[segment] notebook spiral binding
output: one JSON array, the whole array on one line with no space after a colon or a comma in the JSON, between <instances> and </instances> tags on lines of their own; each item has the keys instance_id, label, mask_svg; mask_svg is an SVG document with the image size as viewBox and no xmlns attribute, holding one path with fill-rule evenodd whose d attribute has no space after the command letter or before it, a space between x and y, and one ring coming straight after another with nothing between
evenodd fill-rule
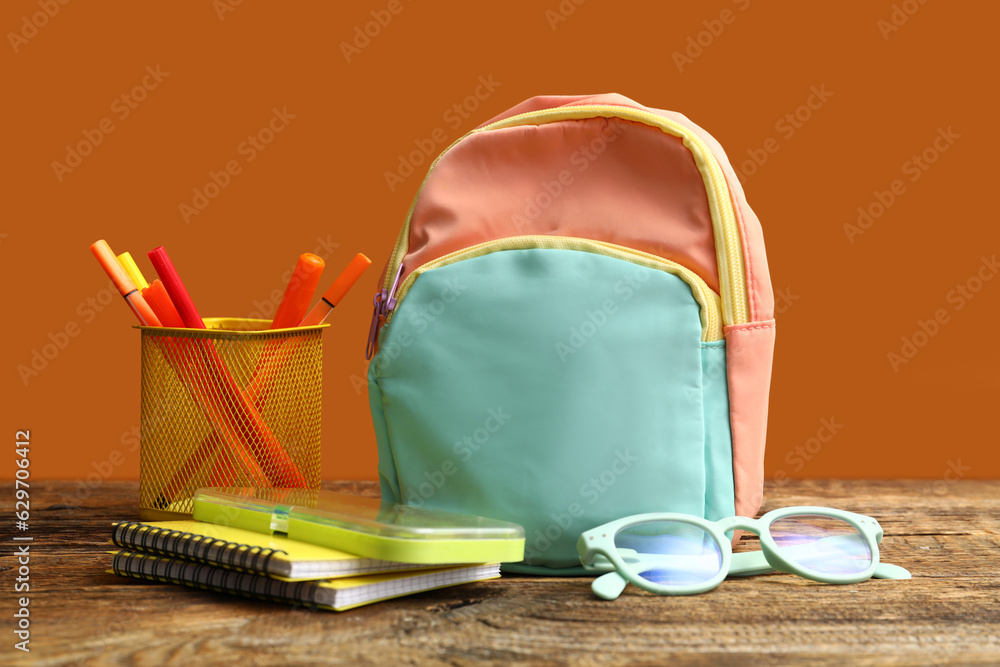
<instances>
[{"instance_id":1,"label":"notebook spiral binding","mask_svg":"<svg viewBox=\"0 0 1000 667\"><path fill-rule=\"evenodd\" d=\"M247 572L239 572L216 567L202 562L189 562L158 558L155 554L123 551L115 555L112 562L112 569L116 575L164 583L179 584L202 590L231 594L253 599L294 604L309 609L319 609L316 598L319 588L314 582L286 582ZM137 566L137 560L149 565Z\"/></svg>"},{"instance_id":2,"label":"notebook spiral binding","mask_svg":"<svg viewBox=\"0 0 1000 667\"><path fill-rule=\"evenodd\" d=\"M220 564L242 571L261 573L266 573L271 558L276 554L288 554L284 550L255 546L206 537L188 532L161 528L135 521L115 523L112 538L113 543L120 548L133 549L168 557L181 557L194 561L210 565ZM207 558L213 549L219 550L215 560Z\"/></svg>"}]
</instances>

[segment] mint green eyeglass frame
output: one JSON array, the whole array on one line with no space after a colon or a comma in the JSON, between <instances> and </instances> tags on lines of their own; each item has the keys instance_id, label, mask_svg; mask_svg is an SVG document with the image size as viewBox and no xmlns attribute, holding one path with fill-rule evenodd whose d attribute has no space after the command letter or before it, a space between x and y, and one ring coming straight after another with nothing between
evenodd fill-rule
<instances>
[{"instance_id":1,"label":"mint green eyeglass frame","mask_svg":"<svg viewBox=\"0 0 1000 667\"><path fill-rule=\"evenodd\" d=\"M736 516L712 522L692 515L676 513L651 513L634 515L613 521L584 532L578 540L577 549L584 568L592 572L607 572L592 582L592 589L598 597L608 600L618 599L628 582L653 593L665 595L686 595L704 593L716 587L728 576L749 576L777 570L821 582L835 584L857 583L873 577L888 579L909 579L911 575L905 568L880 562L878 545L883 537L883 529L874 518L841 510L812 506L799 506L774 510L757 519ZM648 557L654 559L659 556L639 554L631 550L617 548L614 541L620 530L651 521L668 521L685 523L700 527L716 541L723 559L719 573L707 581L689 585L661 585L638 576L631 564L641 564ZM787 559L770 534L770 526L773 522L791 516L822 516L841 520L855 527L865 540L872 556L872 563L864 572L853 574L828 574L807 569ZM760 537L761 550L732 554L731 540L724 533L741 529ZM840 535L822 539L840 539Z\"/></svg>"}]
</instances>

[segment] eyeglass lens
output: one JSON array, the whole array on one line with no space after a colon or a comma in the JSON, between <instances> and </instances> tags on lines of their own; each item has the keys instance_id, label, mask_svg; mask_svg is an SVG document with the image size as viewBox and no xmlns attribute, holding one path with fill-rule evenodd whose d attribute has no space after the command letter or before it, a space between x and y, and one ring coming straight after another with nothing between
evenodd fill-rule
<instances>
[{"instance_id":1,"label":"eyeglass lens","mask_svg":"<svg viewBox=\"0 0 1000 667\"><path fill-rule=\"evenodd\" d=\"M819 574L836 575L859 574L868 569L872 562L872 552L864 536L851 524L841 519L822 515L793 515L774 520L768 529L772 538L783 556L800 567Z\"/></svg>"},{"instance_id":2,"label":"eyeglass lens","mask_svg":"<svg viewBox=\"0 0 1000 667\"><path fill-rule=\"evenodd\" d=\"M649 521L630 526L620 531L615 537L615 545L620 555L627 565L635 574L649 582L665 586L680 586L700 584L714 578L722 569L722 552L714 537L698 525L680 521Z\"/></svg>"}]
</instances>

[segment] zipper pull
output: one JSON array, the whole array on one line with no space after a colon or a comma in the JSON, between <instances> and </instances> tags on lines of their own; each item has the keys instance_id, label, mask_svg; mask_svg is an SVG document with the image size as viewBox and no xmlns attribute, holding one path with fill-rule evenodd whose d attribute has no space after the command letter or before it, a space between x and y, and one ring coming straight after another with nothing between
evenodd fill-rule
<instances>
[{"instance_id":1,"label":"zipper pull","mask_svg":"<svg viewBox=\"0 0 1000 667\"><path fill-rule=\"evenodd\" d=\"M375 343L377 336L379 326L379 318L381 314L381 303L386 290L383 290L375 295L373 303L373 313L368 337L366 347L366 360L370 360L374 354Z\"/></svg>"},{"instance_id":2,"label":"zipper pull","mask_svg":"<svg viewBox=\"0 0 1000 667\"><path fill-rule=\"evenodd\" d=\"M377 345L378 333L390 316L396 305L395 294L405 265L400 264L390 290L383 289L375 295L373 302L373 313L366 348L366 359L370 360L377 351Z\"/></svg>"},{"instance_id":3,"label":"zipper pull","mask_svg":"<svg viewBox=\"0 0 1000 667\"><path fill-rule=\"evenodd\" d=\"M394 309L396 305L396 299L395 295L399 284L400 279L404 269L404 265L400 264L395 278L387 296L387 300L385 303L385 313L387 318Z\"/></svg>"}]
</instances>

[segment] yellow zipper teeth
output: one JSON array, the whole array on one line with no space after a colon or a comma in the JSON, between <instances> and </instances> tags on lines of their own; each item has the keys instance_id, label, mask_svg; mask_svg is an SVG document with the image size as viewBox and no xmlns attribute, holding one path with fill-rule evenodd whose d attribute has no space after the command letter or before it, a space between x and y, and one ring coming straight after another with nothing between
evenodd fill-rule
<instances>
[{"instance_id":1,"label":"yellow zipper teeth","mask_svg":"<svg viewBox=\"0 0 1000 667\"><path fill-rule=\"evenodd\" d=\"M715 236L721 293L722 315L725 324L741 324L749 321L748 297L742 246L735 214L722 168L709 147L694 131L681 124L654 113L617 105L582 105L529 112L513 116L473 130L455 141L432 162L416 196L411 204L405 223L398 237L385 275L384 288L388 289L398 267L404 256L414 208L435 165L455 144L476 133L528 124L532 121L550 122L599 117L616 117L656 127L669 134L680 137L691 152L706 184L706 189Z\"/></svg>"},{"instance_id":2,"label":"yellow zipper teeth","mask_svg":"<svg viewBox=\"0 0 1000 667\"><path fill-rule=\"evenodd\" d=\"M499 239L485 242L458 250L426 263L410 273L400 286L396 295L397 304L401 302L419 275L426 271L499 251L529 249L564 249L588 252L620 259L638 265L676 275L687 283L700 307L703 342L723 340L723 329L720 321L721 309L721 298L697 274L680 264L655 255L611 243L579 238L542 235L528 235ZM393 316L390 312L386 322Z\"/></svg>"}]
</instances>

